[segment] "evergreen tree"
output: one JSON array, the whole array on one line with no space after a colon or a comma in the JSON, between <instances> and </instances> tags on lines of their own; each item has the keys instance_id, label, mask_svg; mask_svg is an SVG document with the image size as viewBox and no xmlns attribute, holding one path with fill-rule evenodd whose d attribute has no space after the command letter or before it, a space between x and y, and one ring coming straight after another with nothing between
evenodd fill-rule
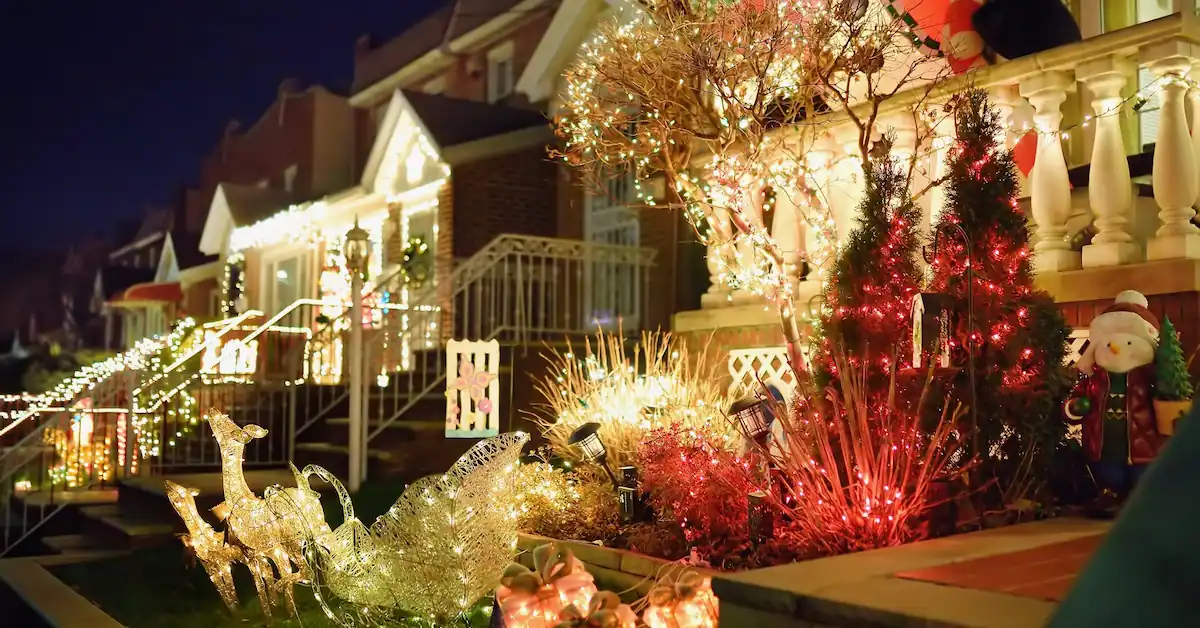
<instances>
[{"instance_id":1,"label":"evergreen tree","mask_svg":"<svg viewBox=\"0 0 1200 628\"><path fill-rule=\"evenodd\" d=\"M879 391L887 382L893 368L902 368L911 361L910 309L913 297L919 292L920 271L917 258L920 212L910 198L907 175L891 157L874 158L864 165L865 194L857 213L857 223L835 261L825 292L821 329L825 344L824 360L816 361L818 380L828 385L835 376L830 342L839 342L850 364L867 366L869 388Z\"/></svg>"},{"instance_id":2,"label":"evergreen tree","mask_svg":"<svg viewBox=\"0 0 1200 628\"><path fill-rule=\"evenodd\" d=\"M930 290L949 295L955 303L956 321L952 335L951 364L962 367L951 382L953 395L966 406L974 403L978 424L969 442L978 445L983 477L997 480L1005 503L1027 496L1015 494L1045 481L1055 450L1063 440L1065 428L1058 409L1071 383L1063 363L1070 331L1051 297L1034 288L1027 219L1017 203L1018 180L1011 152L997 143L1004 130L998 113L990 107L985 92L974 88L957 98L955 113L957 140L947 159L946 206L935 226L935 254L932 260ZM968 360L974 360L976 392L971 394ZM974 280L969 328L968 323L968 276Z\"/></svg>"},{"instance_id":3,"label":"evergreen tree","mask_svg":"<svg viewBox=\"0 0 1200 628\"><path fill-rule=\"evenodd\" d=\"M1155 361L1156 367L1156 398L1167 401L1183 401L1192 399L1194 392L1183 351L1176 329L1169 319L1165 316L1160 331L1160 343L1156 351Z\"/></svg>"}]
</instances>

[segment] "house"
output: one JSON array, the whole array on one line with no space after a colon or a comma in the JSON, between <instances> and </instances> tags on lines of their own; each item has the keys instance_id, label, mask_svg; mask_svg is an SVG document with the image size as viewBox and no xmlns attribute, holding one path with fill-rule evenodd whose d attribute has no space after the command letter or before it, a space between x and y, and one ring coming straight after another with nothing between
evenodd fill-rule
<instances>
[{"instance_id":1,"label":"house","mask_svg":"<svg viewBox=\"0 0 1200 628\"><path fill-rule=\"evenodd\" d=\"M1190 225L1197 188L1170 170L1170 163L1195 164L1193 138L1200 136L1183 118L1187 107L1179 90L1158 90L1162 76L1191 69L1200 58L1192 49L1200 34L1192 11L1175 12L1170 3L1116 3L1098 0L1067 3L1080 26L1085 40L1027 57L979 69L966 79L989 90L1013 129L1006 142L1012 147L1035 122L1063 136L1061 153L1056 142L1036 143L1036 168L1023 180L1023 204L1034 231L1037 283L1055 297L1070 324L1085 332L1092 318L1121 290L1135 288L1148 294L1152 310L1182 323L1184 343L1200 344L1200 284L1195 280L1200 248L1200 231ZM734 378L778 377L787 369L777 314L758 297L724 288L714 275L700 303L676 311L671 327L682 336L705 340L729 353L729 371ZM583 44L591 40L599 23L628 9L622 0L563 0L516 87L529 101L551 100L562 90L561 75ZM842 182L831 183L827 195L838 198L834 216L842 239L852 225L861 189ZM842 137L854 133L849 118L832 119L827 143L821 149L830 174L848 162ZM1124 114L1095 119L1099 105L1131 98L1138 90L1154 96L1141 108L1126 107ZM819 303L818 282L801 281L798 291L800 303ZM939 195L928 194L920 200L926 223L938 212ZM704 269L683 266L671 274L679 286ZM925 158L927 171L935 173L945 154L944 148ZM1120 201L1129 187L1134 191L1128 203ZM1087 340L1077 333L1075 350ZM1118 140L1097 141L1099 133ZM948 139L954 130L936 130ZM904 125L898 118L885 124Z\"/></svg>"}]
</instances>

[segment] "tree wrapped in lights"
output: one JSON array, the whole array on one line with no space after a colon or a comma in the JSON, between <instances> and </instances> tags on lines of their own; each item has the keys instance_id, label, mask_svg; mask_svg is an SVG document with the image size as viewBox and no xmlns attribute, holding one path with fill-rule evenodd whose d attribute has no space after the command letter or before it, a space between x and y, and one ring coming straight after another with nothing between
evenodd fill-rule
<instances>
[{"instance_id":1,"label":"tree wrapped in lights","mask_svg":"<svg viewBox=\"0 0 1200 628\"><path fill-rule=\"evenodd\" d=\"M919 292L920 272L917 259L920 211L909 196L907 180L897 161L888 156L870 160L865 166L865 195L859 207L857 224L837 257L824 295L825 305L821 323L827 338L840 339L849 363L867 373L870 390L881 391L891 370L905 367L906 343L911 342L909 315L912 299ZM821 354L827 359L815 366L825 384L836 371L833 351L827 346ZM890 137L880 143L886 147Z\"/></svg>"},{"instance_id":2,"label":"tree wrapped in lights","mask_svg":"<svg viewBox=\"0 0 1200 628\"><path fill-rule=\"evenodd\" d=\"M645 333L631 352L626 350L624 336L599 331L594 344L588 339L582 360L572 352L554 354L549 360L553 373L538 382L536 388L545 400L536 419L556 453L565 459L577 459L578 453L569 441L573 432L582 425L593 422L601 424L599 435L606 447L609 464L617 468L632 463L639 443L650 430L674 424L683 428L713 430L727 440L734 435L724 415L728 403L725 392L719 385L718 361L708 359L707 349L694 353L683 343L675 340L667 333Z\"/></svg>"},{"instance_id":3,"label":"tree wrapped in lights","mask_svg":"<svg viewBox=\"0 0 1200 628\"><path fill-rule=\"evenodd\" d=\"M809 153L827 134L830 111L848 116L857 131L857 158L866 159L884 102L902 90L915 88L911 111L920 111L922 98L946 70L944 62L915 53L903 23L891 18L881 4L858 0L735 0L728 2L689 2L678 0L642 0L638 8L606 25L567 73L564 112L555 123L565 143L559 155L595 179L633 172L644 205L684 209L726 284L764 294L778 303L792 365L802 364L799 330L792 287L804 262L818 275L836 239L824 195L828 188L816 183L829 172ZM648 199L642 181L662 179L666 198ZM773 235L767 228L763 200L774 198ZM928 136L928 126L915 124L914 152ZM806 259L799 254L802 237L810 242Z\"/></svg>"},{"instance_id":4,"label":"tree wrapped in lights","mask_svg":"<svg viewBox=\"0 0 1200 628\"><path fill-rule=\"evenodd\" d=\"M953 381L953 392L960 402L976 405L979 425L970 426L969 455L980 455L983 479L998 479L1004 505L1011 505L1043 481L1051 455L1063 440L1066 429L1057 412L1070 384L1063 362L1070 330L1050 296L1034 288L1027 217L1018 205L1018 180L1011 152L998 143L1004 130L999 113L991 108L984 92L973 88L954 102L957 139L947 159L946 206L935 225L930 290L951 296L958 316L951 332L951 365L964 365L973 360L976 377L973 400L969 369L959 369Z\"/></svg>"}]
</instances>

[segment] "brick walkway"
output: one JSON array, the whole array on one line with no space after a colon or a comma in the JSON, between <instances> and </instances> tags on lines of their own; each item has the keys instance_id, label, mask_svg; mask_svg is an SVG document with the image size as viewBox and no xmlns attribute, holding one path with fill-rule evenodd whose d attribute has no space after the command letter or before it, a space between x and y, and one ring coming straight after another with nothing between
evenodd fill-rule
<instances>
[{"instance_id":1,"label":"brick walkway","mask_svg":"<svg viewBox=\"0 0 1200 628\"><path fill-rule=\"evenodd\" d=\"M893 574L899 578L1058 602L1063 599L1080 571L1103 539L1103 535L1095 535L1027 550Z\"/></svg>"}]
</instances>

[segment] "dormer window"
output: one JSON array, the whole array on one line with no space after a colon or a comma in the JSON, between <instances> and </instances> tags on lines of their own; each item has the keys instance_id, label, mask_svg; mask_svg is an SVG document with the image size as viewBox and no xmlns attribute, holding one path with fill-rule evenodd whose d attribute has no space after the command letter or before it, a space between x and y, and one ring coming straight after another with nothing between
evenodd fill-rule
<instances>
[{"instance_id":1,"label":"dormer window","mask_svg":"<svg viewBox=\"0 0 1200 628\"><path fill-rule=\"evenodd\" d=\"M514 85L513 43L509 41L491 49L487 54L487 91L488 101L493 103L503 100L513 93Z\"/></svg>"}]
</instances>

